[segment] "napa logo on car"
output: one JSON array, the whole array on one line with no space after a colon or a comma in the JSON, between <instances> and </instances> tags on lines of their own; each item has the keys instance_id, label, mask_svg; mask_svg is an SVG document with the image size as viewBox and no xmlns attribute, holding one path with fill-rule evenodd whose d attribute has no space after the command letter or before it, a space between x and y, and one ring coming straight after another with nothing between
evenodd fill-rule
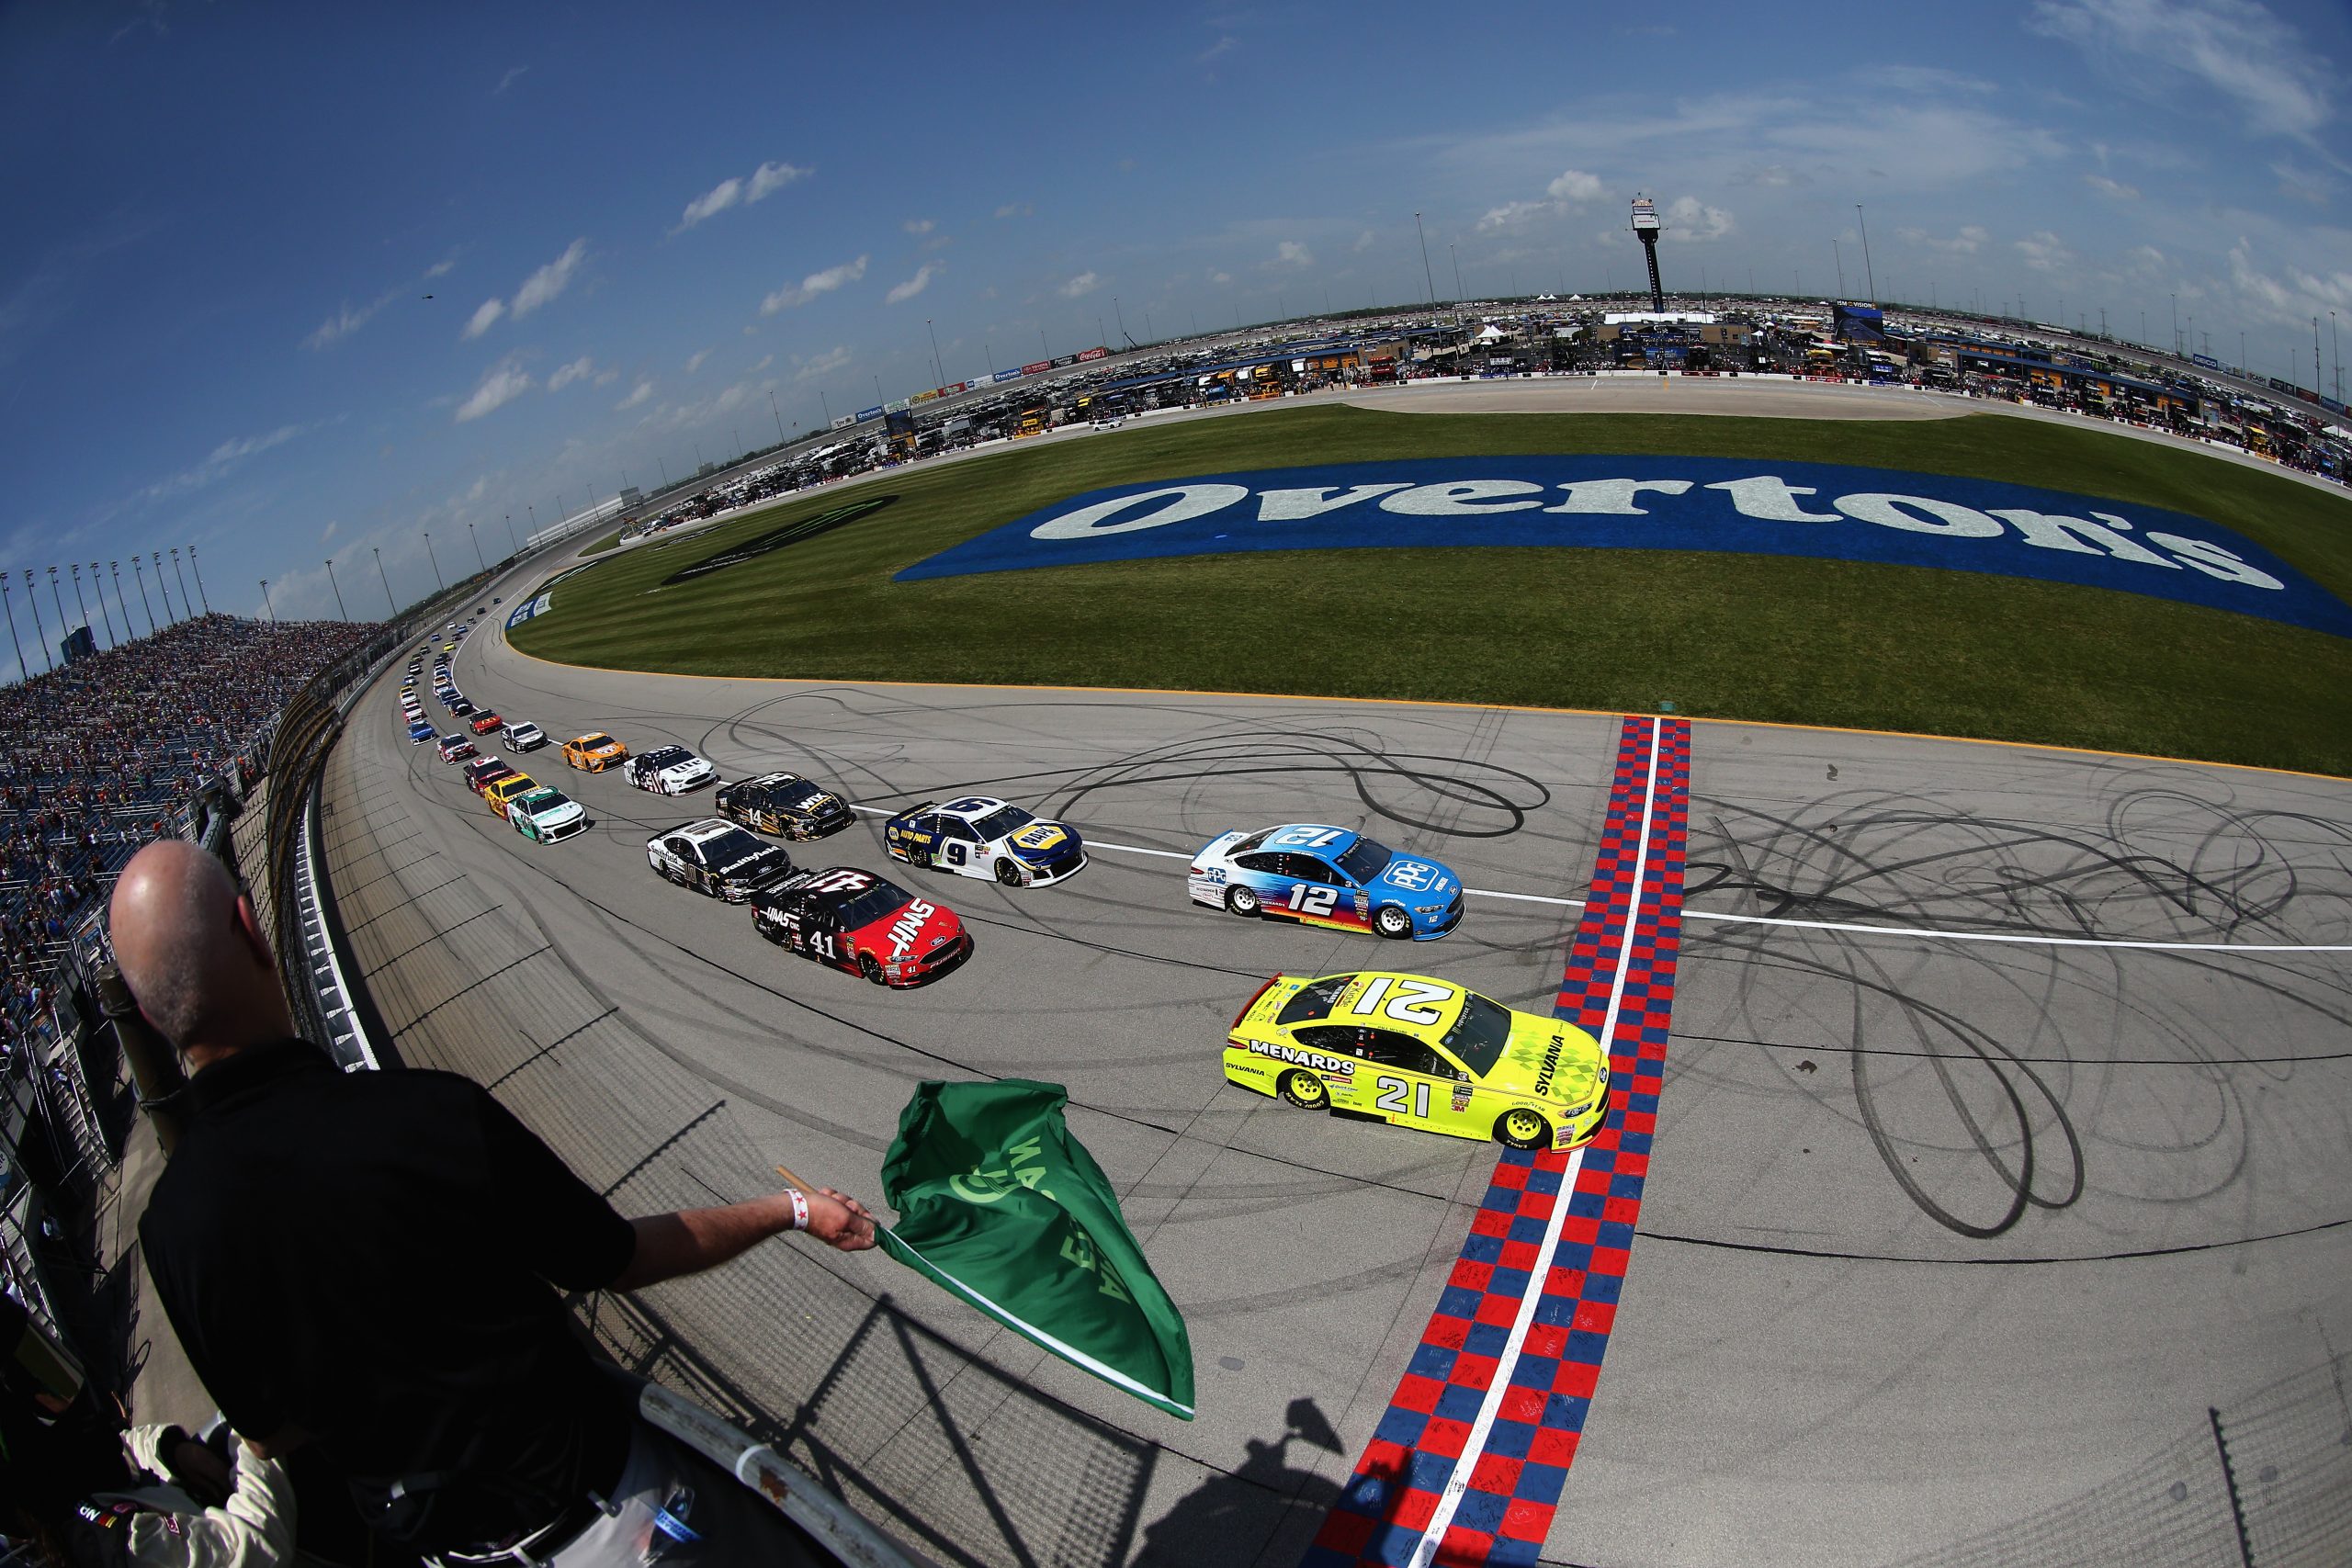
<instances>
[{"instance_id":1,"label":"napa logo on car","mask_svg":"<svg viewBox=\"0 0 2352 1568\"><path fill-rule=\"evenodd\" d=\"M2203 518L2147 505L1987 479L1839 465L1702 457L1576 455L1426 459L1239 472L1129 484L1075 495L964 541L899 571L899 581L1095 562L1272 550L1467 547L1532 547L1700 551L1868 561L2043 580L2156 596L2352 637L2352 606L2260 545Z\"/></svg>"},{"instance_id":2,"label":"napa logo on car","mask_svg":"<svg viewBox=\"0 0 2352 1568\"><path fill-rule=\"evenodd\" d=\"M1065 829L1057 825L1048 823L1035 823L1012 836L1009 841L1019 848L1031 851L1046 851L1066 841L1069 836Z\"/></svg>"}]
</instances>

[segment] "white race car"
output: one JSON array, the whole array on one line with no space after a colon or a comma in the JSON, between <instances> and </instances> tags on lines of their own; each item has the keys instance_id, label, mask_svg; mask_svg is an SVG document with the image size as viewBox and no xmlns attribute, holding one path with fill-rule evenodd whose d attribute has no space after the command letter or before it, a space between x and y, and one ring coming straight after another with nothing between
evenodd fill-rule
<instances>
[{"instance_id":1,"label":"white race car","mask_svg":"<svg viewBox=\"0 0 2352 1568\"><path fill-rule=\"evenodd\" d=\"M711 763L682 746L669 745L634 756L624 765L627 783L652 793L673 795L682 795L717 779Z\"/></svg>"},{"instance_id":2,"label":"white race car","mask_svg":"<svg viewBox=\"0 0 2352 1568\"><path fill-rule=\"evenodd\" d=\"M1013 886L1059 881L1076 873L1088 863L1079 832L1064 824L1039 818L994 796L966 796L942 804L926 802L891 817L884 826L885 847L890 856L915 865L935 867Z\"/></svg>"}]
</instances>

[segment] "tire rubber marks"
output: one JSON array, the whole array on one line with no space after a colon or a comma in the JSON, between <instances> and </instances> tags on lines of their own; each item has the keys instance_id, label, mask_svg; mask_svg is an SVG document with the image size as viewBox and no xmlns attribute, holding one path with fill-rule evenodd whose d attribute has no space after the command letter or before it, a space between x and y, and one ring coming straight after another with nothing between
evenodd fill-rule
<instances>
[{"instance_id":1,"label":"tire rubber marks","mask_svg":"<svg viewBox=\"0 0 2352 1568\"><path fill-rule=\"evenodd\" d=\"M1428 1326L1367 1449L1306 1556L1303 1568L1536 1563L1581 1436L1627 1268L1648 1163L1666 1048L1679 930L1688 806L1690 728L1686 721L1629 716L1623 726L1607 819L1588 900L1571 945L1555 1013L1606 1042L1611 1066L1611 1107L1597 1135L1584 1149L1505 1153Z\"/></svg>"}]
</instances>

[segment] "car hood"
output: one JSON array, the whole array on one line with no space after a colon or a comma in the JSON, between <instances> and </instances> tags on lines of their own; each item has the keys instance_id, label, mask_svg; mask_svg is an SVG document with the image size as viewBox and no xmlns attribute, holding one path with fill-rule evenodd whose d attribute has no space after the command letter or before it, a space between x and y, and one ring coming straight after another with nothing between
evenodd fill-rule
<instances>
[{"instance_id":1,"label":"car hood","mask_svg":"<svg viewBox=\"0 0 2352 1568\"><path fill-rule=\"evenodd\" d=\"M1432 861L1397 854L1373 881L1373 887L1419 898L1425 902L1451 898L1462 886L1452 869Z\"/></svg>"},{"instance_id":2,"label":"car hood","mask_svg":"<svg viewBox=\"0 0 2352 1568\"><path fill-rule=\"evenodd\" d=\"M733 882L742 881L756 882L782 874L782 869L789 864L789 858L786 852L773 848L763 848L760 852L746 857L719 870L718 874L723 880Z\"/></svg>"},{"instance_id":3,"label":"car hood","mask_svg":"<svg viewBox=\"0 0 2352 1568\"><path fill-rule=\"evenodd\" d=\"M1501 1055L1484 1080L1488 1086L1575 1105L1588 1102L1605 1076L1605 1060L1597 1042L1583 1031L1559 1021L1519 1013Z\"/></svg>"},{"instance_id":4,"label":"car hood","mask_svg":"<svg viewBox=\"0 0 2352 1568\"><path fill-rule=\"evenodd\" d=\"M1043 862L1061 859L1082 849L1082 841L1078 831L1056 821L1035 821L1008 837L1004 841L1014 854L1024 860Z\"/></svg>"},{"instance_id":5,"label":"car hood","mask_svg":"<svg viewBox=\"0 0 2352 1568\"><path fill-rule=\"evenodd\" d=\"M963 930L959 919L951 910L924 899L917 899L892 915L851 933L854 942L860 949L870 949L888 961L926 954L944 942L953 941Z\"/></svg>"},{"instance_id":6,"label":"car hood","mask_svg":"<svg viewBox=\"0 0 2352 1568\"><path fill-rule=\"evenodd\" d=\"M656 770L659 775L663 779L695 778L705 776L713 772L712 766L707 760L695 759L689 761L672 764Z\"/></svg>"},{"instance_id":7,"label":"car hood","mask_svg":"<svg viewBox=\"0 0 2352 1568\"><path fill-rule=\"evenodd\" d=\"M559 826L584 816L584 810L578 802L567 799L561 805L529 812L532 821L542 825Z\"/></svg>"}]
</instances>

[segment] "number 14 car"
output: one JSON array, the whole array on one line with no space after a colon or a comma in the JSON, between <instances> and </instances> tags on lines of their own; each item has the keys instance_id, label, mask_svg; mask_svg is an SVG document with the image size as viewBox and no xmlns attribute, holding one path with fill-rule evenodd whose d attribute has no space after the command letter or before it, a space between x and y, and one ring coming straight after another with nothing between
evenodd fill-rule
<instances>
[{"instance_id":1,"label":"number 14 car","mask_svg":"<svg viewBox=\"0 0 2352 1568\"><path fill-rule=\"evenodd\" d=\"M1430 860L1401 856L1366 837L1345 829L1314 824L1288 824L1252 833L1227 832L1195 854L1187 877L1191 900L1247 918L1265 916L1340 930L1367 931L1396 939L1436 940L1458 926L1464 912L1463 883L1450 868Z\"/></svg>"},{"instance_id":2,"label":"number 14 car","mask_svg":"<svg viewBox=\"0 0 2352 1568\"><path fill-rule=\"evenodd\" d=\"M1605 1115L1609 1080L1607 1058L1592 1036L1559 1019L1515 1011L1463 987L1428 976L1367 971L1312 978L1275 976L1246 1004L1230 1027L1223 1066L1229 1082L1306 1109L1530 1149L1575 1147L1591 1140Z\"/></svg>"}]
</instances>

